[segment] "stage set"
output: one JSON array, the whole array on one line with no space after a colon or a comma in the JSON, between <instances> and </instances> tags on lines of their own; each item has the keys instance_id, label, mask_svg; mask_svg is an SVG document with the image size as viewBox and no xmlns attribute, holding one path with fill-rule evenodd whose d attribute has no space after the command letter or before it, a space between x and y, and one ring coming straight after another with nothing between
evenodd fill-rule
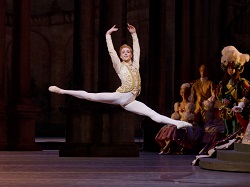
<instances>
[{"instance_id":1,"label":"stage set","mask_svg":"<svg viewBox=\"0 0 250 187\"><path fill-rule=\"evenodd\" d=\"M134 27L140 44L140 72L140 78L136 78L138 89L129 92L136 91L136 99L164 116L170 117L174 110L174 104L182 100L181 89L182 83L188 83L192 86L195 80L200 78L199 72L201 64L205 64L208 70L209 80L218 85L226 73L221 64L222 49L227 46L235 46L242 54L250 54L250 14L250 1L222 0L183 0L178 3L174 0L47 0L40 1L32 0L5 0L0 2L0 64L0 186L54 186L103 186L107 187L128 186L170 186L229 186L249 186L250 158L250 129L245 128L243 134L245 142L234 142L229 149L219 150L209 158L201 158L192 166L198 152L187 151L180 154L158 154L162 149L154 138L165 124L160 124L145 116L141 116L126 110L120 106L88 101L67 95L51 93L48 89L52 84L70 90L83 90L94 93L105 92L115 92L121 83L113 66L106 43L106 32L115 25L118 30L111 35L116 52L124 42L131 46L136 39ZM240 76L246 80L244 86L248 85L250 65L249 59L240 66ZM243 89L245 100L236 100L243 103L249 108L247 89ZM231 61L225 64L226 68L238 68L236 61L230 66ZM133 69L131 68L132 76L136 77Z\"/></svg>"}]
</instances>

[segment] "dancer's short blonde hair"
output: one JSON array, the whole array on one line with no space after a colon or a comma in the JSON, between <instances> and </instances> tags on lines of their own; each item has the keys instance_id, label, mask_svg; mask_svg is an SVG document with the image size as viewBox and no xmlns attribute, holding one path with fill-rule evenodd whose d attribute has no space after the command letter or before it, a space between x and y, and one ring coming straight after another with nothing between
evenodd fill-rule
<instances>
[{"instance_id":1,"label":"dancer's short blonde hair","mask_svg":"<svg viewBox=\"0 0 250 187\"><path fill-rule=\"evenodd\" d=\"M129 48L131 53L133 54L133 50L132 49L129 45L125 44L124 44L120 47L119 52L121 55L121 50L124 48Z\"/></svg>"}]
</instances>

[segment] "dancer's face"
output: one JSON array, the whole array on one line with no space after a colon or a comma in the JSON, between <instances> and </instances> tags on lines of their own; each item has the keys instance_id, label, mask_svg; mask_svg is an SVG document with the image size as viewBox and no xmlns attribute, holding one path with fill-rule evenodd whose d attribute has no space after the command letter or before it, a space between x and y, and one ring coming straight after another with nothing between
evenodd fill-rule
<instances>
[{"instance_id":1,"label":"dancer's face","mask_svg":"<svg viewBox=\"0 0 250 187\"><path fill-rule=\"evenodd\" d=\"M124 61L128 63L131 62L132 57L132 53L130 48L125 47L121 49L123 50L120 51L120 58Z\"/></svg>"}]
</instances>

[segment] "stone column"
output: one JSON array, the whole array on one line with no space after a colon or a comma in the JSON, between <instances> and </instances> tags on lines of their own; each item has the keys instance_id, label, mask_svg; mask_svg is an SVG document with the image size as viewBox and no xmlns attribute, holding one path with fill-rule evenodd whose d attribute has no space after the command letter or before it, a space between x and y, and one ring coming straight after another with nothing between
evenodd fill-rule
<instances>
[{"instance_id":1,"label":"stone column","mask_svg":"<svg viewBox=\"0 0 250 187\"><path fill-rule=\"evenodd\" d=\"M94 61L94 36L95 26L94 22L95 18L94 1L90 0L83 1L79 0L74 0L74 25L73 48L73 89L83 89L87 91L93 91L94 83L93 73ZM72 97L71 101L63 111L67 115L66 130L66 143L60 148L59 153L60 156L89 156L89 145L92 141L92 126L94 117L93 112L90 108L90 104L88 102L83 104L84 106L78 104L82 103L82 102Z\"/></svg>"},{"instance_id":2,"label":"stone column","mask_svg":"<svg viewBox=\"0 0 250 187\"><path fill-rule=\"evenodd\" d=\"M8 142L10 150L40 150L40 148L36 145L35 140L35 123L36 117L38 113L38 109L32 104L30 97L31 90L30 89L31 84L30 69L30 0L13 0L13 30L12 35L13 39L12 52L12 62L11 67L12 73L11 77L12 87L10 92L11 94L8 109L9 114L8 135Z\"/></svg>"},{"instance_id":3,"label":"stone column","mask_svg":"<svg viewBox=\"0 0 250 187\"><path fill-rule=\"evenodd\" d=\"M5 96L5 30L6 6L6 2L4 1L0 1L0 89L1 87L0 92L0 150L5 150L7 147L7 119L5 107L6 107Z\"/></svg>"},{"instance_id":4,"label":"stone column","mask_svg":"<svg viewBox=\"0 0 250 187\"><path fill-rule=\"evenodd\" d=\"M167 5L166 1L162 0L160 1L150 1L149 6L149 50L148 59L149 57L148 69L147 84L149 85L145 91L143 91L148 93L147 102L148 106L152 108L159 113L166 116L166 106L165 104L167 100L166 96L169 89L167 87L168 82L171 82L168 76L167 71L168 68L167 65L171 66L171 62L166 62L167 57L171 54L166 53L167 49L170 45L170 43L166 43L168 34L166 27L166 15ZM148 118L143 121L142 126L144 130L144 139L143 150L152 151L159 151L160 149L159 145L155 142L155 137L158 132L163 125L155 122Z\"/></svg>"}]
</instances>

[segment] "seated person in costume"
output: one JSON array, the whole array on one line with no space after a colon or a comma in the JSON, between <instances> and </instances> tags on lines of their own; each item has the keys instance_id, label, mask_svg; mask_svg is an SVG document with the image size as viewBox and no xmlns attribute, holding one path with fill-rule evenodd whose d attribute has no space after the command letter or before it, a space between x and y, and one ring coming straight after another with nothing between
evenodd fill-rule
<instances>
[{"instance_id":1,"label":"seated person in costume","mask_svg":"<svg viewBox=\"0 0 250 187\"><path fill-rule=\"evenodd\" d=\"M203 155L205 154L208 154L208 150L210 150L216 142L221 140L225 138L225 127L224 120L218 117L218 109L216 108L214 108L214 101L207 99L209 100L204 101L203 104L203 109L206 110L205 114L203 120L204 118L205 125L204 123L203 130L202 143L204 146L200 152L198 153Z\"/></svg>"},{"instance_id":2,"label":"seated person in costume","mask_svg":"<svg viewBox=\"0 0 250 187\"><path fill-rule=\"evenodd\" d=\"M184 129L178 129L173 125L167 125L163 126L157 134L155 138L156 142L160 145L161 149L160 153L158 154L183 154L184 149L189 149L193 150L196 145L197 141L197 139L199 139L201 135L201 129L197 125L193 123L194 119L194 115L195 105L189 101L190 92L191 90L191 85L188 83L186 83L181 85L180 92L180 96L182 97L182 101L174 104L174 112L171 116L172 119L186 121L193 124L194 126L192 127Z\"/></svg>"},{"instance_id":3,"label":"seated person in costume","mask_svg":"<svg viewBox=\"0 0 250 187\"><path fill-rule=\"evenodd\" d=\"M196 107L195 112L195 121L202 127L204 124L206 120L205 118L207 110L206 111L203 107L203 102L209 99L211 101L213 101L215 98L215 93L216 87L215 83L209 80L208 77L208 70L206 65L202 64L199 68L200 78L194 81L193 85L192 83L191 96L191 102L195 103Z\"/></svg>"}]
</instances>

